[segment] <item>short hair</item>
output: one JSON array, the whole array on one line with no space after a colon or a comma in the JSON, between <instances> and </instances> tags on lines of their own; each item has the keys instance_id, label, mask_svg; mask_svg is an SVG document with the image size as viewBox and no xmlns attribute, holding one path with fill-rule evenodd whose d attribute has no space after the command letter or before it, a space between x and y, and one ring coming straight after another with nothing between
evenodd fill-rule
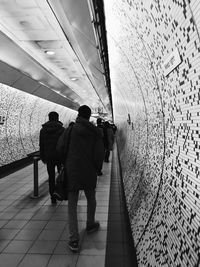
<instances>
[{"instance_id":1,"label":"short hair","mask_svg":"<svg viewBox=\"0 0 200 267\"><path fill-rule=\"evenodd\" d=\"M50 121L58 121L59 117L59 114L57 112L53 111L49 113L48 116Z\"/></svg>"},{"instance_id":2,"label":"short hair","mask_svg":"<svg viewBox=\"0 0 200 267\"><path fill-rule=\"evenodd\" d=\"M98 125L102 123L102 119L101 118L97 118L97 121L96 121Z\"/></svg>"},{"instance_id":3,"label":"short hair","mask_svg":"<svg viewBox=\"0 0 200 267\"><path fill-rule=\"evenodd\" d=\"M91 115L91 109L86 105L82 105L84 106L80 106L78 110L78 116L81 117L86 118L84 119L89 119Z\"/></svg>"}]
</instances>

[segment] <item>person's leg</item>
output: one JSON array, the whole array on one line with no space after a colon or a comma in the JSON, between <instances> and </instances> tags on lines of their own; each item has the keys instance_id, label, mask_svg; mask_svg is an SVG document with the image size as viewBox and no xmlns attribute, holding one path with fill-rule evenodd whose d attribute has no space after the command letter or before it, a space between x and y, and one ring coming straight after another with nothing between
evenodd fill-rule
<instances>
[{"instance_id":1,"label":"person's leg","mask_svg":"<svg viewBox=\"0 0 200 267\"><path fill-rule=\"evenodd\" d=\"M48 161L47 164L47 170L49 178L48 180L49 182L49 193L51 197L51 199L55 189L55 163L52 161Z\"/></svg>"},{"instance_id":2,"label":"person's leg","mask_svg":"<svg viewBox=\"0 0 200 267\"><path fill-rule=\"evenodd\" d=\"M87 199L87 218L86 229L88 233L93 232L99 229L100 223L95 221L96 201L95 190L84 190L85 195Z\"/></svg>"},{"instance_id":3,"label":"person's leg","mask_svg":"<svg viewBox=\"0 0 200 267\"><path fill-rule=\"evenodd\" d=\"M69 226L69 242L79 241L78 225L77 214L77 205L79 193L78 191L76 192L69 192L68 195L68 208Z\"/></svg>"},{"instance_id":4,"label":"person's leg","mask_svg":"<svg viewBox=\"0 0 200 267\"><path fill-rule=\"evenodd\" d=\"M109 160L110 150L106 148L105 155L105 160L103 161L108 162L109 162Z\"/></svg>"}]
</instances>

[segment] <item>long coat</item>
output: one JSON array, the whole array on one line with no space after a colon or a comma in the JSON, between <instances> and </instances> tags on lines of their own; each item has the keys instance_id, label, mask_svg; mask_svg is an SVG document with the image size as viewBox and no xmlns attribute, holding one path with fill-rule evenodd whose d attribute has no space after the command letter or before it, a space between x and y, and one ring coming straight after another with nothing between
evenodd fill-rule
<instances>
[{"instance_id":1,"label":"long coat","mask_svg":"<svg viewBox=\"0 0 200 267\"><path fill-rule=\"evenodd\" d=\"M100 171L104 157L104 149L102 135L101 131L95 126L87 120L81 117L78 117L75 124L72 127L70 137L70 141L69 138L69 132L70 127L68 127L59 139L57 146L57 150L62 154L62 152L69 139L69 142L67 154L65 160L65 168L68 184L68 191L72 191L92 189L96 189L97 177L97 173Z\"/></svg>"},{"instance_id":2,"label":"long coat","mask_svg":"<svg viewBox=\"0 0 200 267\"><path fill-rule=\"evenodd\" d=\"M57 121L49 121L42 125L42 129L40 131L39 145L40 147L40 155L41 159L43 162L52 161L58 161L59 159L59 155L56 149L57 142L59 138L64 131L66 129L61 125L63 125L61 122Z\"/></svg>"},{"instance_id":3,"label":"long coat","mask_svg":"<svg viewBox=\"0 0 200 267\"><path fill-rule=\"evenodd\" d=\"M107 125L105 125L104 130L104 145L106 150L113 150L114 138L114 134L113 130L110 126L109 124Z\"/></svg>"}]
</instances>

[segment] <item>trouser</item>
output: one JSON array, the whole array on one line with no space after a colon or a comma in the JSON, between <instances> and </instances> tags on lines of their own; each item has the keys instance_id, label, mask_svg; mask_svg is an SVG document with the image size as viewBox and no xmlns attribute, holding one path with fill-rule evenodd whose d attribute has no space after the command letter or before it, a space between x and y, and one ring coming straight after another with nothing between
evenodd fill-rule
<instances>
[{"instance_id":1,"label":"trouser","mask_svg":"<svg viewBox=\"0 0 200 267\"><path fill-rule=\"evenodd\" d=\"M68 195L68 207L69 227L69 240L72 241L78 241L80 237L79 236L78 228L77 209L77 205L79 193L79 191L75 192L69 192ZM90 226L91 225L95 222L95 218L96 204L95 190L84 190L85 195L87 200L87 219L86 226Z\"/></svg>"},{"instance_id":2,"label":"trouser","mask_svg":"<svg viewBox=\"0 0 200 267\"><path fill-rule=\"evenodd\" d=\"M105 150L105 162L108 162L109 161L110 151L107 147Z\"/></svg>"},{"instance_id":3,"label":"trouser","mask_svg":"<svg viewBox=\"0 0 200 267\"><path fill-rule=\"evenodd\" d=\"M55 168L57 165L57 171L59 172L61 165L59 162L51 160L52 161L47 161L47 170L49 178L48 177L49 187L49 193L52 198L52 196L53 195L55 188Z\"/></svg>"},{"instance_id":4,"label":"trouser","mask_svg":"<svg viewBox=\"0 0 200 267\"><path fill-rule=\"evenodd\" d=\"M102 160L100 167L101 168L97 171L101 172L103 167L103 162ZM105 157L105 147L104 149L104 159Z\"/></svg>"}]
</instances>

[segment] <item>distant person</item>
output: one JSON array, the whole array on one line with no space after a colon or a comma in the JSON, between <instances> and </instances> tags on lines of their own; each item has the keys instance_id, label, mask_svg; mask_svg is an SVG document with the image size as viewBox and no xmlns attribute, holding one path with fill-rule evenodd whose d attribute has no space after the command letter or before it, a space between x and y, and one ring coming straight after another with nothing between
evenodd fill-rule
<instances>
[{"instance_id":1,"label":"distant person","mask_svg":"<svg viewBox=\"0 0 200 267\"><path fill-rule=\"evenodd\" d=\"M97 118L96 123L97 123L97 127L101 130L103 136L103 131L104 125L103 127L102 119L101 118Z\"/></svg>"},{"instance_id":2,"label":"distant person","mask_svg":"<svg viewBox=\"0 0 200 267\"><path fill-rule=\"evenodd\" d=\"M103 142L104 144L104 127L102 121L102 119L101 118L97 118L96 124L97 122L97 127L99 128L102 133ZM101 168L99 172L98 171L98 176L99 176L103 175L102 171L103 161L101 167Z\"/></svg>"},{"instance_id":3,"label":"distant person","mask_svg":"<svg viewBox=\"0 0 200 267\"><path fill-rule=\"evenodd\" d=\"M117 126L114 124L112 124L112 128L114 133L114 136L117 130Z\"/></svg>"},{"instance_id":4,"label":"distant person","mask_svg":"<svg viewBox=\"0 0 200 267\"><path fill-rule=\"evenodd\" d=\"M69 227L69 239L68 246L71 251L76 252L79 250L79 238L77 215L77 205L79 194L79 190L84 190L87 201L87 213L86 230L88 234L98 230L100 226L99 222L95 221L96 199L95 192L97 181L97 174L101 168L104 156L104 151L101 131L89 121L91 114L91 110L88 106L84 105L78 109L78 115L75 123L70 130L69 126L60 138L58 142L57 148L60 153L65 145L69 141L67 156L65 161L66 175L68 183L68 205Z\"/></svg>"},{"instance_id":5,"label":"distant person","mask_svg":"<svg viewBox=\"0 0 200 267\"><path fill-rule=\"evenodd\" d=\"M40 140L39 138L40 154L41 159L47 166L48 177L49 185L49 193L51 197L51 200L52 204L56 204L56 200L53 196L53 195L55 188L55 169L56 165L57 167L58 172L61 166L61 161L59 157L59 155L56 149L57 142L60 136L64 131L64 129L63 125L59 120L59 115L57 112L53 111L48 114L49 120L49 121L42 125L42 129L40 131Z\"/></svg>"},{"instance_id":6,"label":"distant person","mask_svg":"<svg viewBox=\"0 0 200 267\"><path fill-rule=\"evenodd\" d=\"M114 140L114 133L112 128L109 122L107 120L104 124L104 138L105 142L104 140L105 150L105 157L104 161L107 162L109 162L110 152L113 148Z\"/></svg>"}]
</instances>

